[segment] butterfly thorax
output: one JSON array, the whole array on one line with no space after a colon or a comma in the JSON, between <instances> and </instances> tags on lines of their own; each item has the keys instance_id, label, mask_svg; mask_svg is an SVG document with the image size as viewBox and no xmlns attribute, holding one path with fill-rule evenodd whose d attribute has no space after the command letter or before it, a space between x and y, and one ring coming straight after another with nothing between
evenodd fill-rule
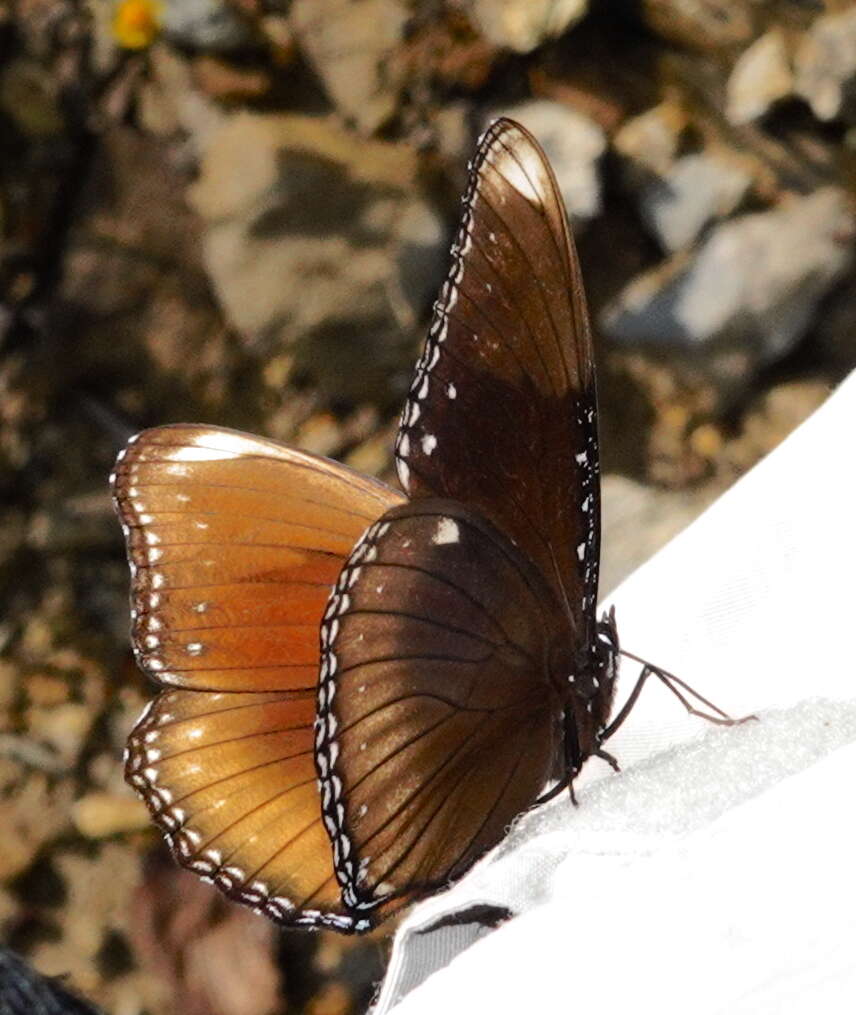
<instances>
[{"instance_id":1,"label":"butterfly thorax","mask_svg":"<svg viewBox=\"0 0 856 1015\"><path fill-rule=\"evenodd\" d=\"M593 638L587 640L575 650L569 649L567 645L554 651L551 664L551 683L558 689L563 708L566 741L564 753L569 776L573 777L586 759L600 749L602 734L607 725L614 695L619 643L613 610L596 623Z\"/></svg>"}]
</instances>

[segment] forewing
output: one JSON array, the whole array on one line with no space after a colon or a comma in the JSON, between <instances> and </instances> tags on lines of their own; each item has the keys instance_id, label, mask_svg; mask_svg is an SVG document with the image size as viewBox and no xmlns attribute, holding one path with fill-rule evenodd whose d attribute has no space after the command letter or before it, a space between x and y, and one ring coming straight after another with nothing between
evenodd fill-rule
<instances>
[{"instance_id":1,"label":"forewing","mask_svg":"<svg viewBox=\"0 0 856 1015\"><path fill-rule=\"evenodd\" d=\"M318 670L318 628L329 592L349 551L367 524L403 498L390 489L343 466L270 441L217 427L178 425L151 429L135 437L118 459L113 479L115 501L125 535L132 576L132 636L138 663L147 674L161 684L208 690L247 691L314 689Z\"/></svg>"},{"instance_id":2,"label":"forewing","mask_svg":"<svg viewBox=\"0 0 856 1015\"><path fill-rule=\"evenodd\" d=\"M317 761L322 790L322 808L334 849L334 864L346 902L358 912L424 894L463 874L475 861L502 838L512 820L534 801L551 774L557 748L560 705L547 676L551 637L563 634L558 603L535 569L496 528L456 502L425 499L390 511L368 529L343 570L322 625L323 660L319 687Z\"/></svg>"},{"instance_id":3,"label":"forewing","mask_svg":"<svg viewBox=\"0 0 856 1015\"><path fill-rule=\"evenodd\" d=\"M599 505L596 399L592 342L579 266L556 181L541 148L526 130L509 120L498 120L485 133L472 163L462 222L452 252L452 266L438 299L424 352L417 366L396 442L396 460L401 483L411 496L453 497L485 515L532 559L563 602L572 628L590 644L593 634L599 548Z\"/></svg>"},{"instance_id":4,"label":"forewing","mask_svg":"<svg viewBox=\"0 0 856 1015\"><path fill-rule=\"evenodd\" d=\"M165 690L149 705L129 738L126 760L126 779L144 799L178 862L214 884L231 899L248 905L284 926L324 926L345 932L367 928L368 921L355 920L341 903L340 888L333 872L331 846L321 818L313 752L315 692L281 693L223 693Z\"/></svg>"}]
</instances>

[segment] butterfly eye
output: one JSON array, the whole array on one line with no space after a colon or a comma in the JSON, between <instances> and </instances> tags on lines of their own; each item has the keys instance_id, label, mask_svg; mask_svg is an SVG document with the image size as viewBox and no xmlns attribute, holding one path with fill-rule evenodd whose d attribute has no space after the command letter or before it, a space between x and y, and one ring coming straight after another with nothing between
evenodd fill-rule
<instances>
[{"instance_id":1,"label":"butterfly eye","mask_svg":"<svg viewBox=\"0 0 856 1015\"><path fill-rule=\"evenodd\" d=\"M617 655L619 651L619 640L615 616L614 607L598 622L597 633L597 642L606 651L613 655Z\"/></svg>"}]
</instances>

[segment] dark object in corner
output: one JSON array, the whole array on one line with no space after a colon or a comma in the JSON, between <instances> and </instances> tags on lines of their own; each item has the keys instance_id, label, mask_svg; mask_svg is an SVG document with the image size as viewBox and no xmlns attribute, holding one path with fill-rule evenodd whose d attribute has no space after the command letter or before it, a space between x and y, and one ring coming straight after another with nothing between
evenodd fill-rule
<instances>
[{"instance_id":1,"label":"dark object in corner","mask_svg":"<svg viewBox=\"0 0 856 1015\"><path fill-rule=\"evenodd\" d=\"M25 960L5 948L0 947L0 1015L101 1015L99 1010L71 993L61 986L57 978L44 977L28 965Z\"/></svg>"}]
</instances>

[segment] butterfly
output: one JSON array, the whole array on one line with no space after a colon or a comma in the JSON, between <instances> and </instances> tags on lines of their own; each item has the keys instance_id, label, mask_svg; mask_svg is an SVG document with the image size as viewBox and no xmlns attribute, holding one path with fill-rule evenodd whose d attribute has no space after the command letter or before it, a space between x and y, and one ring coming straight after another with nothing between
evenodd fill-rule
<instances>
[{"instance_id":1,"label":"butterfly","mask_svg":"<svg viewBox=\"0 0 856 1015\"><path fill-rule=\"evenodd\" d=\"M512 120L499 119L482 135L472 164L450 270L440 292L395 440L395 462L403 494L334 462L261 438L212 426L172 425L144 431L121 452L111 480L132 574L132 639L138 664L161 688L129 735L125 777L148 806L177 860L234 899L287 926L363 932L409 903L456 880L502 839L517 815L572 784L586 760L594 755L616 764L603 745L626 716L652 671L691 708L671 674L646 666L625 705L610 722L620 648L613 614L596 615L600 538L600 493L594 353L580 269L554 173L534 137Z\"/></svg>"}]
</instances>

